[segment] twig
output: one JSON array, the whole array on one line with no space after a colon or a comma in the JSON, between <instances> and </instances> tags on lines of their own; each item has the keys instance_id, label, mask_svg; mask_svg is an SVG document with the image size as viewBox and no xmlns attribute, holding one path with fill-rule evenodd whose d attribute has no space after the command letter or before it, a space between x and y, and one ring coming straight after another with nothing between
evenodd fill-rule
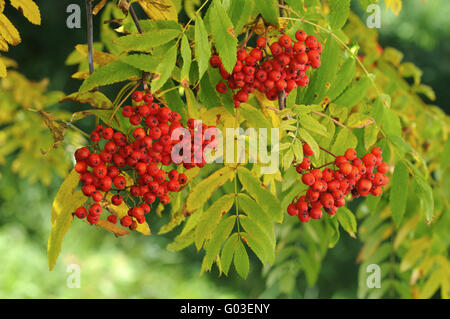
<instances>
[{"instance_id":1,"label":"twig","mask_svg":"<svg viewBox=\"0 0 450 319\"><path fill-rule=\"evenodd\" d=\"M91 75L94 71L93 50L93 25L92 4L92 0L85 0L86 5L87 21L87 27L88 31L87 32L88 49L89 69Z\"/></svg>"},{"instance_id":2,"label":"twig","mask_svg":"<svg viewBox=\"0 0 450 319\"><path fill-rule=\"evenodd\" d=\"M286 104L286 98L285 91L283 90L278 92L278 97L279 109L282 110L285 108Z\"/></svg>"},{"instance_id":3,"label":"twig","mask_svg":"<svg viewBox=\"0 0 450 319\"><path fill-rule=\"evenodd\" d=\"M322 112L318 111L311 110L313 111L310 112L315 114L329 119L339 126L340 126L346 129L350 129L348 127L343 124L332 117Z\"/></svg>"},{"instance_id":4,"label":"twig","mask_svg":"<svg viewBox=\"0 0 450 319\"><path fill-rule=\"evenodd\" d=\"M280 6L284 6L285 5L284 0L279 0L280 7L279 8L279 13L280 17L284 17L284 9Z\"/></svg>"},{"instance_id":5,"label":"twig","mask_svg":"<svg viewBox=\"0 0 450 319\"><path fill-rule=\"evenodd\" d=\"M139 23L138 19L134 10L132 6L132 4L130 4L129 9L129 11L136 27L139 33L142 34L142 29Z\"/></svg>"},{"instance_id":6,"label":"twig","mask_svg":"<svg viewBox=\"0 0 450 319\"><path fill-rule=\"evenodd\" d=\"M330 151L320 146L319 147L320 149L331 155L336 158L337 156Z\"/></svg>"}]
</instances>

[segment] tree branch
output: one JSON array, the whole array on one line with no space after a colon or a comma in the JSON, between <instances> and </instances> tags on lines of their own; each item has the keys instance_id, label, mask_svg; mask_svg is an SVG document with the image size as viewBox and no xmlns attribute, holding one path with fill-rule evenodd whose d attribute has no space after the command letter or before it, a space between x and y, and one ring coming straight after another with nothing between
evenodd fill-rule
<instances>
[{"instance_id":1,"label":"tree branch","mask_svg":"<svg viewBox=\"0 0 450 319\"><path fill-rule=\"evenodd\" d=\"M283 90L278 92L278 97L279 109L282 110L285 108L286 104L286 98L285 91Z\"/></svg>"},{"instance_id":2,"label":"tree branch","mask_svg":"<svg viewBox=\"0 0 450 319\"><path fill-rule=\"evenodd\" d=\"M88 49L89 69L91 75L94 71L93 50L93 23L92 4L92 0L85 0L87 17L87 35Z\"/></svg>"},{"instance_id":3,"label":"tree branch","mask_svg":"<svg viewBox=\"0 0 450 319\"><path fill-rule=\"evenodd\" d=\"M135 25L139 33L142 33L142 29L139 23L138 19L134 10L132 6L132 4L130 4L129 9L129 11L131 15Z\"/></svg>"}]
</instances>

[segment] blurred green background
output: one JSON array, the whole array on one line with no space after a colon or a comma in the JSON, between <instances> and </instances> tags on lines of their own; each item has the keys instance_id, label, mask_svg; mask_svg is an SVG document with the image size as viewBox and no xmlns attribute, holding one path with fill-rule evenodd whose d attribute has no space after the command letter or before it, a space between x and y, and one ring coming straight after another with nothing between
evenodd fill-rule
<instances>
[{"instance_id":1,"label":"blurred green background","mask_svg":"<svg viewBox=\"0 0 450 319\"><path fill-rule=\"evenodd\" d=\"M216 272L200 274L200 258L193 247L177 253L168 252L164 249L172 236L157 236L145 237L135 234L118 239L102 230L90 227L83 223L75 222L65 239L62 252L53 272L48 272L46 250L47 240L50 229L51 202L61 181L56 174L49 188L17 178L9 169L14 155L0 169L0 298L248 298L277 296L277 291L266 291L259 264L256 259L251 262L252 270L247 281L240 280L233 271L228 279L220 278ZM382 11L382 25L379 41L382 46L394 46L405 54L405 61L411 61L423 70L423 83L433 86L437 99L433 102L449 113L450 51L450 2L446 0L406 0L403 5L403 9L397 18L391 11ZM5 13L21 31L23 43L16 47L12 47L8 55L19 63L19 70L31 80L39 80L45 77L50 78L50 89L71 93L77 90L80 81L69 78L76 68L64 66L64 61L76 44L85 42L85 29L66 29L66 6L76 1L39 1L43 22L41 27L32 25L8 5ZM356 298L358 268L355 260L360 247L360 242L344 235L337 246L329 252L323 264L319 281L316 286L307 288L304 281L299 282L299 294L290 297L323 298ZM68 288L66 282L69 275L66 268L71 264L79 264L81 268L81 288ZM151 225L155 234L165 220L155 218ZM357 3L353 2L353 8L363 19L365 15ZM69 103L61 106L74 111L77 106ZM82 5L83 27L85 24L84 8ZM94 28L98 30L99 21L95 20Z\"/></svg>"}]
</instances>

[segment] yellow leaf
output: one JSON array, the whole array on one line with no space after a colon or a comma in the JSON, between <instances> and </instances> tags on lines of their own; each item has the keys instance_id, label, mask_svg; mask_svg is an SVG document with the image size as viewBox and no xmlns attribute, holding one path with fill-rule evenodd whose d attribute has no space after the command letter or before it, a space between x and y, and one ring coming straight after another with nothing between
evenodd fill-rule
<instances>
[{"instance_id":1,"label":"yellow leaf","mask_svg":"<svg viewBox=\"0 0 450 319\"><path fill-rule=\"evenodd\" d=\"M81 191L74 192L79 182L79 174L73 169L61 185L56 195L52 205L51 222L52 225L47 248L49 270L53 269L55 265L62 246L62 242L65 235L71 226L73 219L73 214L74 210L85 203L87 199Z\"/></svg>"},{"instance_id":2,"label":"yellow leaf","mask_svg":"<svg viewBox=\"0 0 450 319\"><path fill-rule=\"evenodd\" d=\"M16 8L18 10L32 23L36 25L40 25L41 23L41 17L40 12L38 6L32 1L34 0L10 0L12 6Z\"/></svg>"},{"instance_id":3,"label":"yellow leaf","mask_svg":"<svg viewBox=\"0 0 450 319\"><path fill-rule=\"evenodd\" d=\"M108 108L108 107L112 106L112 102L102 93L98 91L94 91L96 92L82 92L84 93L76 92L71 94L63 98L60 102L68 101L68 100L76 102L81 103L81 104L88 103L92 106L98 108Z\"/></svg>"},{"instance_id":4,"label":"yellow leaf","mask_svg":"<svg viewBox=\"0 0 450 319\"><path fill-rule=\"evenodd\" d=\"M89 77L90 73L89 71L79 71L71 75L72 78L82 80L87 79Z\"/></svg>"},{"instance_id":5,"label":"yellow leaf","mask_svg":"<svg viewBox=\"0 0 450 319\"><path fill-rule=\"evenodd\" d=\"M0 51L8 52L8 45L4 38L0 35Z\"/></svg>"},{"instance_id":6,"label":"yellow leaf","mask_svg":"<svg viewBox=\"0 0 450 319\"><path fill-rule=\"evenodd\" d=\"M186 207L188 212L191 213L195 211L201 207L217 189L226 183L227 181L232 180L235 175L235 169L228 167L223 167L223 168L215 172L209 176L193 187L192 191L189 195L186 201Z\"/></svg>"},{"instance_id":7,"label":"yellow leaf","mask_svg":"<svg viewBox=\"0 0 450 319\"><path fill-rule=\"evenodd\" d=\"M97 15L100 10L102 10L105 5L107 0L102 0L93 8L92 13L95 15Z\"/></svg>"},{"instance_id":8,"label":"yellow leaf","mask_svg":"<svg viewBox=\"0 0 450 319\"><path fill-rule=\"evenodd\" d=\"M142 8L149 18L156 20L172 20L176 21L178 20L176 7L174 5L171 0L138 0L138 2Z\"/></svg>"},{"instance_id":9,"label":"yellow leaf","mask_svg":"<svg viewBox=\"0 0 450 319\"><path fill-rule=\"evenodd\" d=\"M398 16L402 8L402 0L386 0L386 9L391 9L396 16Z\"/></svg>"},{"instance_id":10,"label":"yellow leaf","mask_svg":"<svg viewBox=\"0 0 450 319\"><path fill-rule=\"evenodd\" d=\"M114 61L118 59L117 57L111 54L99 51L100 50L93 49L93 55L94 63L95 63L102 66ZM88 47L89 46L80 44L75 46L75 49L85 57L88 57Z\"/></svg>"},{"instance_id":11,"label":"yellow leaf","mask_svg":"<svg viewBox=\"0 0 450 319\"><path fill-rule=\"evenodd\" d=\"M6 77L7 72L6 67L2 60L0 60L0 78Z\"/></svg>"},{"instance_id":12,"label":"yellow leaf","mask_svg":"<svg viewBox=\"0 0 450 319\"><path fill-rule=\"evenodd\" d=\"M5 0L0 0L0 13L3 12L5 5Z\"/></svg>"},{"instance_id":13,"label":"yellow leaf","mask_svg":"<svg viewBox=\"0 0 450 319\"><path fill-rule=\"evenodd\" d=\"M0 35L9 43L14 46L18 45L21 41L20 35L18 31L10 21L4 14L0 13Z\"/></svg>"},{"instance_id":14,"label":"yellow leaf","mask_svg":"<svg viewBox=\"0 0 450 319\"><path fill-rule=\"evenodd\" d=\"M0 60L4 63L7 68L14 67L12 68L16 68L18 65L18 63L14 60L6 57L0 56Z\"/></svg>"}]
</instances>

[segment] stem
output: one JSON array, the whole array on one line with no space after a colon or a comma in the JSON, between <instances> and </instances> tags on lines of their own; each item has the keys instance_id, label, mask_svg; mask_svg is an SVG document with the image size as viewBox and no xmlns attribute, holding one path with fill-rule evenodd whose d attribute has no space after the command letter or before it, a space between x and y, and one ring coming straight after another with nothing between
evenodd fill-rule
<instances>
[{"instance_id":1,"label":"stem","mask_svg":"<svg viewBox=\"0 0 450 319\"><path fill-rule=\"evenodd\" d=\"M129 11L136 27L139 33L142 34L142 29L139 23L138 19L134 10L131 3L130 2Z\"/></svg>"},{"instance_id":2,"label":"stem","mask_svg":"<svg viewBox=\"0 0 450 319\"><path fill-rule=\"evenodd\" d=\"M331 155L336 158L337 156L330 151L320 146L319 147L320 149Z\"/></svg>"},{"instance_id":3,"label":"stem","mask_svg":"<svg viewBox=\"0 0 450 319\"><path fill-rule=\"evenodd\" d=\"M284 17L284 9L281 7L285 5L284 0L279 0L279 13L280 17Z\"/></svg>"},{"instance_id":4,"label":"stem","mask_svg":"<svg viewBox=\"0 0 450 319\"><path fill-rule=\"evenodd\" d=\"M92 0L85 0L86 5L87 21L88 34L87 32L88 49L89 69L89 71L91 75L94 71L93 50L93 25L92 4Z\"/></svg>"},{"instance_id":5,"label":"stem","mask_svg":"<svg viewBox=\"0 0 450 319\"><path fill-rule=\"evenodd\" d=\"M350 129L348 127L343 124L332 117L326 114L319 111L315 111L313 110L310 112L315 114L329 119L339 126L340 126L346 129Z\"/></svg>"},{"instance_id":6,"label":"stem","mask_svg":"<svg viewBox=\"0 0 450 319\"><path fill-rule=\"evenodd\" d=\"M88 138L90 138L90 135L85 132L73 124L69 122L65 122L65 125L69 128L71 128L76 131L80 133Z\"/></svg>"},{"instance_id":7,"label":"stem","mask_svg":"<svg viewBox=\"0 0 450 319\"><path fill-rule=\"evenodd\" d=\"M286 104L286 98L285 91L283 90L278 92L278 97L279 109L282 110L285 108Z\"/></svg>"},{"instance_id":8,"label":"stem","mask_svg":"<svg viewBox=\"0 0 450 319\"><path fill-rule=\"evenodd\" d=\"M237 223L237 227L238 237L241 238L240 231L239 211L238 198L237 183L238 175L237 177L237 173L235 170L234 183L235 201L236 215ZM235 129L238 128L239 124L239 113L238 108L235 108L235 124L234 122ZM233 143L234 145L234 140ZM237 165L236 168L237 170Z\"/></svg>"},{"instance_id":9,"label":"stem","mask_svg":"<svg viewBox=\"0 0 450 319\"><path fill-rule=\"evenodd\" d=\"M319 167L315 167L318 169L320 169L327 166L334 164L336 162L332 161L334 162L330 162L323 165Z\"/></svg>"},{"instance_id":10,"label":"stem","mask_svg":"<svg viewBox=\"0 0 450 319\"><path fill-rule=\"evenodd\" d=\"M109 124L114 117L120 107L128 98L140 84L139 82L135 84L132 89L118 105L114 108L113 112L110 117L108 121Z\"/></svg>"}]
</instances>

